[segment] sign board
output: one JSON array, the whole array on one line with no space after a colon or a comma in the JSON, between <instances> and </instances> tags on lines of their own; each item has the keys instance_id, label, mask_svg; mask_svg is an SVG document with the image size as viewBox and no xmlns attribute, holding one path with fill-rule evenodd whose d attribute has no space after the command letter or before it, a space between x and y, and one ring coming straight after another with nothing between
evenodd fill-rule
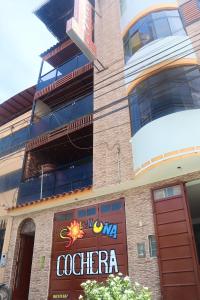
<instances>
[{"instance_id":1,"label":"sign board","mask_svg":"<svg viewBox=\"0 0 200 300\"><path fill-rule=\"evenodd\" d=\"M91 3L87 0L74 0L74 16L70 19L67 22L67 26L66 31L68 35L71 39L80 49L90 61L94 61L96 57L96 49L95 45L93 41L93 11Z\"/></svg>"},{"instance_id":2,"label":"sign board","mask_svg":"<svg viewBox=\"0 0 200 300\"><path fill-rule=\"evenodd\" d=\"M113 201L100 204L88 207L80 208L55 214L54 221L53 241L52 250L51 270L50 279L49 300L58 299L64 299L73 300L78 298L82 291L80 285L83 282L89 279L92 280L103 281L111 274L116 274L120 272L127 276L128 265L127 260L126 225L125 218L124 199L120 199Z\"/></svg>"}]
</instances>

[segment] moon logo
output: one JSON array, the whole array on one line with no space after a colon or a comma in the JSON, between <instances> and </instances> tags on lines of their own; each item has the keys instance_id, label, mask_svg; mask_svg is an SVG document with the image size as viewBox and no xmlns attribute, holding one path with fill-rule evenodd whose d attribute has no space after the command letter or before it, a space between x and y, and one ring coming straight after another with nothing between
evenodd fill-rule
<instances>
[{"instance_id":1,"label":"moon logo","mask_svg":"<svg viewBox=\"0 0 200 300\"><path fill-rule=\"evenodd\" d=\"M68 232L68 229L62 229L60 233L61 240L62 239L67 239L68 238L66 234L66 236L63 234Z\"/></svg>"},{"instance_id":2,"label":"moon logo","mask_svg":"<svg viewBox=\"0 0 200 300\"><path fill-rule=\"evenodd\" d=\"M102 231L104 226L102 222L96 221L93 226L93 232L97 234L100 233L102 232L100 231Z\"/></svg>"}]
</instances>

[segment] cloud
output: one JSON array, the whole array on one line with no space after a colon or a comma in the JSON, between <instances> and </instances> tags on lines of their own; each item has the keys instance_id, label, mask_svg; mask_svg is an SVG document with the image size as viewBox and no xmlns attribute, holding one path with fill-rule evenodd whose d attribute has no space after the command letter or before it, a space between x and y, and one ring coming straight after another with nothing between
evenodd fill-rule
<instances>
[{"instance_id":1,"label":"cloud","mask_svg":"<svg viewBox=\"0 0 200 300\"><path fill-rule=\"evenodd\" d=\"M43 24L32 12L36 8L44 1L38 0L6 0L1 5L1 10L2 12L0 20L0 66L0 102L2 102L19 92L35 84L36 84L39 72L41 61L39 55L57 42L57 40L51 35Z\"/></svg>"}]
</instances>

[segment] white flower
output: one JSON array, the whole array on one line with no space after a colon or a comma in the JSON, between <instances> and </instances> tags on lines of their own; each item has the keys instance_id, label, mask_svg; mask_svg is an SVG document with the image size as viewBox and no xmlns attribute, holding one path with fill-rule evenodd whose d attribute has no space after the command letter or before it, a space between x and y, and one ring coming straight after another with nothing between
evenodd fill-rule
<instances>
[{"instance_id":1,"label":"white flower","mask_svg":"<svg viewBox=\"0 0 200 300\"><path fill-rule=\"evenodd\" d=\"M123 275L120 271L118 274L119 276L123 276Z\"/></svg>"},{"instance_id":2,"label":"white flower","mask_svg":"<svg viewBox=\"0 0 200 300\"><path fill-rule=\"evenodd\" d=\"M83 298L83 296L81 294L79 297L79 300L82 300Z\"/></svg>"},{"instance_id":3,"label":"white flower","mask_svg":"<svg viewBox=\"0 0 200 300\"><path fill-rule=\"evenodd\" d=\"M80 286L85 287L86 285L86 283L84 282L80 284L82 285Z\"/></svg>"},{"instance_id":4,"label":"white flower","mask_svg":"<svg viewBox=\"0 0 200 300\"><path fill-rule=\"evenodd\" d=\"M141 285L137 282L135 282L135 286L138 287Z\"/></svg>"},{"instance_id":5,"label":"white flower","mask_svg":"<svg viewBox=\"0 0 200 300\"><path fill-rule=\"evenodd\" d=\"M130 281L130 279L127 275L126 277L124 277L125 282L126 281Z\"/></svg>"},{"instance_id":6,"label":"white flower","mask_svg":"<svg viewBox=\"0 0 200 300\"><path fill-rule=\"evenodd\" d=\"M91 282L91 280L87 280L86 283L86 284L90 284Z\"/></svg>"}]
</instances>

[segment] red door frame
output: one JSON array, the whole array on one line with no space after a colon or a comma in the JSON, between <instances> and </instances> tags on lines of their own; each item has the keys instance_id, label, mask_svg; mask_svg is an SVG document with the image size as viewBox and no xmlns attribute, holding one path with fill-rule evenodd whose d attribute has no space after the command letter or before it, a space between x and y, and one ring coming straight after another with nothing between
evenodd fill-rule
<instances>
[{"instance_id":1,"label":"red door frame","mask_svg":"<svg viewBox=\"0 0 200 300\"><path fill-rule=\"evenodd\" d=\"M19 250L18 250L16 266L15 267L15 275L13 287L13 294L12 299L15 300L28 300L28 298L30 283L31 271L32 261L34 242L34 236L30 235L20 234Z\"/></svg>"},{"instance_id":2,"label":"red door frame","mask_svg":"<svg viewBox=\"0 0 200 300\"><path fill-rule=\"evenodd\" d=\"M163 279L163 275L161 261L161 248L159 240L158 227L158 225L156 213L156 207L155 203L157 202L166 201L170 199L177 198L177 196L173 197L169 197L164 199L160 199L157 201L154 200L154 191L160 189L172 186L176 186L177 185L181 186L181 192L182 192L181 196L183 200L183 207L185 215L185 218L187 226L189 239L191 248L193 264L195 277L196 277L197 285L196 283L198 294L198 299L200 300L200 275L198 265L198 260L196 248L193 231L192 226L191 216L189 212L189 207L187 194L185 184L181 182L177 182L170 185L162 185L151 189L152 206L153 210L154 224L156 236L158 252L158 264L160 276L160 283L162 299L164 300L169 298L166 297L165 299L164 295L165 293ZM182 300L180 299L175 299L178 300Z\"/></svg>"}]
</instances>

